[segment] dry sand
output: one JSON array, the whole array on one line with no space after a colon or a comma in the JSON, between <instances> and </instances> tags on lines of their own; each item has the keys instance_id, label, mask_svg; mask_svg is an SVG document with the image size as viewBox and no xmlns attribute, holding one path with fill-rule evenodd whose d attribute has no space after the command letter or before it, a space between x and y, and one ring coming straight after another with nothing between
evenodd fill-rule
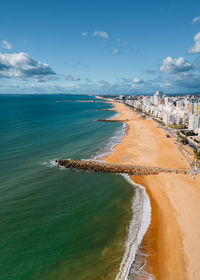
<instances>
[{"instance_id":1,"label":"dry sand","mask_svg":"<svg viewBox=\"0 0 200 280\"><path fill-rule=\"evenodd\" d=\"M136 182L146 187L146 190L151 200L152 212L152 221L141 246L143 251L148 254L147 261L147 271L152 272L157 279L173 280L196 279L200 280L200 176L198 175L194 180L188 175L164 174L141 177L137 177L131 178ZM165 132L160 128L158 128L156 123L150 120L144 120L123 103L114 103L116 111L120 112L120 115L114 119L126 119L129 127L126 136L123 138L122 143L116 146L114 152L106 158L106 162L113 163L123 163L152 166L171 167L188 167L188 163L177 147L172 138L167 138Z\"/></svg>"}]
</instances>

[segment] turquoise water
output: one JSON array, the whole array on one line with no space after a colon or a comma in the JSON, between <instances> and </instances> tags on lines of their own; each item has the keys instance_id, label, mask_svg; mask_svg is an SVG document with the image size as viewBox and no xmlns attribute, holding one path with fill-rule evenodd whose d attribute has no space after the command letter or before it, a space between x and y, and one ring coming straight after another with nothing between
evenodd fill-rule
<instances>
[{"instance_id":1,"label":"turquoise water","mask_svg":"<svg viewBox=\"0 0 200 280\"><path fill-rule=\"evenodd\" d=\"M111 123L95 122L96 119L112 117L113 112L97 111L105 106L100 103L78 103L73 101L77 99L93 99L92 97L55 95L0 95L0 179L0 278L5 280L44 279L58 280L63 279L114 279L118 270L124 251L124 243L127 237L128 227L131 217L131 200L134 194L134 188L126 182L122 176L106 174L70 171L52 166L51 161L58 158L71 158L75 159L90 158L108 143L108 139L122 126L118 123ZM56 100L70 99L74 102L56 102L56 101Z\"/></svg>"}]
</instances>

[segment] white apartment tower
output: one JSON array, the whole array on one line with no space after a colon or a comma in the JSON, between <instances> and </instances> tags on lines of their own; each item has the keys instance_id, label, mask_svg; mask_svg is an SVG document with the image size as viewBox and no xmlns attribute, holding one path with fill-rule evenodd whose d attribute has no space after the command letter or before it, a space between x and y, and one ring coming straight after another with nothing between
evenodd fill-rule
<instances>
[{"instance_id":1,"label":"white apartment tower","mask_svg":"<svg viewBox=\"0 0 200 280\"><path fill-rule=\"evenodd\" d=\"M188 129L191 130L195 131L196 129L200 128L200 114L191 114L189 118L189 124Z\"/></svg>"},{"instance_id":2,"label":"white apartment tower","mask_svg":"<svg viewBox=\"0 0 200 280\"><path fill-rule=\"evenodd\" d=\"M156 91L156 93L154 95L154 103L153 101L154 105L156 105L157 107L159 99L162 99L163 95L163 92L160 90Z\"/></svg>"}]
</instances>

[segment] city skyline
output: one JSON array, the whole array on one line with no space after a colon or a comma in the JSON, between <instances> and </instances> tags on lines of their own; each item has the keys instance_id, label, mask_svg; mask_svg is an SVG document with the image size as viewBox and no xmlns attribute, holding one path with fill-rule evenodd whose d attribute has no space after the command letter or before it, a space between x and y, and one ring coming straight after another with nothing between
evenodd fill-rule
<instances>
[{"instance_id":1,"label":"city skyline","mask_svg":"<svg viewBox=\"0 0 200 280\"><path fill-rule=\"evenodd\" d=\"M28 1L15 1L1 3L0 20L2 28L0 39L0 93L52 93L93 94L139 94L152 93L157 90L161 90L166 93L194 93L200 91L200 5L198 1L178 1L174 3L155 1L151 2L145 1L138 3L131 1L124 2L120 1L97 1L93 2L88 0L83 2L79 1L75 3L67 1Z\"/></svg>"}]
</instances>

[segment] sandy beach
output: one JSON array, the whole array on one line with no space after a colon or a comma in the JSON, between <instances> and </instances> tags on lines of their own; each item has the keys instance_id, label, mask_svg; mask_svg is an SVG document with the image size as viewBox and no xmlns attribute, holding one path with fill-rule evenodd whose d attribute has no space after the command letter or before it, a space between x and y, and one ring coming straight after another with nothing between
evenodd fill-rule
<instances>
[{"instance_id":1,"label":"sandy beach","mask_svg":"<svg viewBox=\"0 0 200 280\"><path fill-rule=\"evenodd\" d=\"M151 200L152 214L151 224L145 236L141 245L141 249L147 255L147 261L146 270L154 275L156 279L169 280L200 279L200 268L199 264L200 254L200 221L199 217L200 209L200 174L193 180L190 175L172 174L161 174L148 176L132 178L135 182L144 186ZM143 119L124 104L120 103L114 103L114 110L121 114L114 119L121 120L127 120L128 126L128 130L121 143L116 146L113 153L108 156L105 160L110 163L121 163L163 167L188 168L188 163L174 142L173 138L167 138L165 132L160 128L158 128L156 123L150 120Z\"/></svg>"}]
</instances>

